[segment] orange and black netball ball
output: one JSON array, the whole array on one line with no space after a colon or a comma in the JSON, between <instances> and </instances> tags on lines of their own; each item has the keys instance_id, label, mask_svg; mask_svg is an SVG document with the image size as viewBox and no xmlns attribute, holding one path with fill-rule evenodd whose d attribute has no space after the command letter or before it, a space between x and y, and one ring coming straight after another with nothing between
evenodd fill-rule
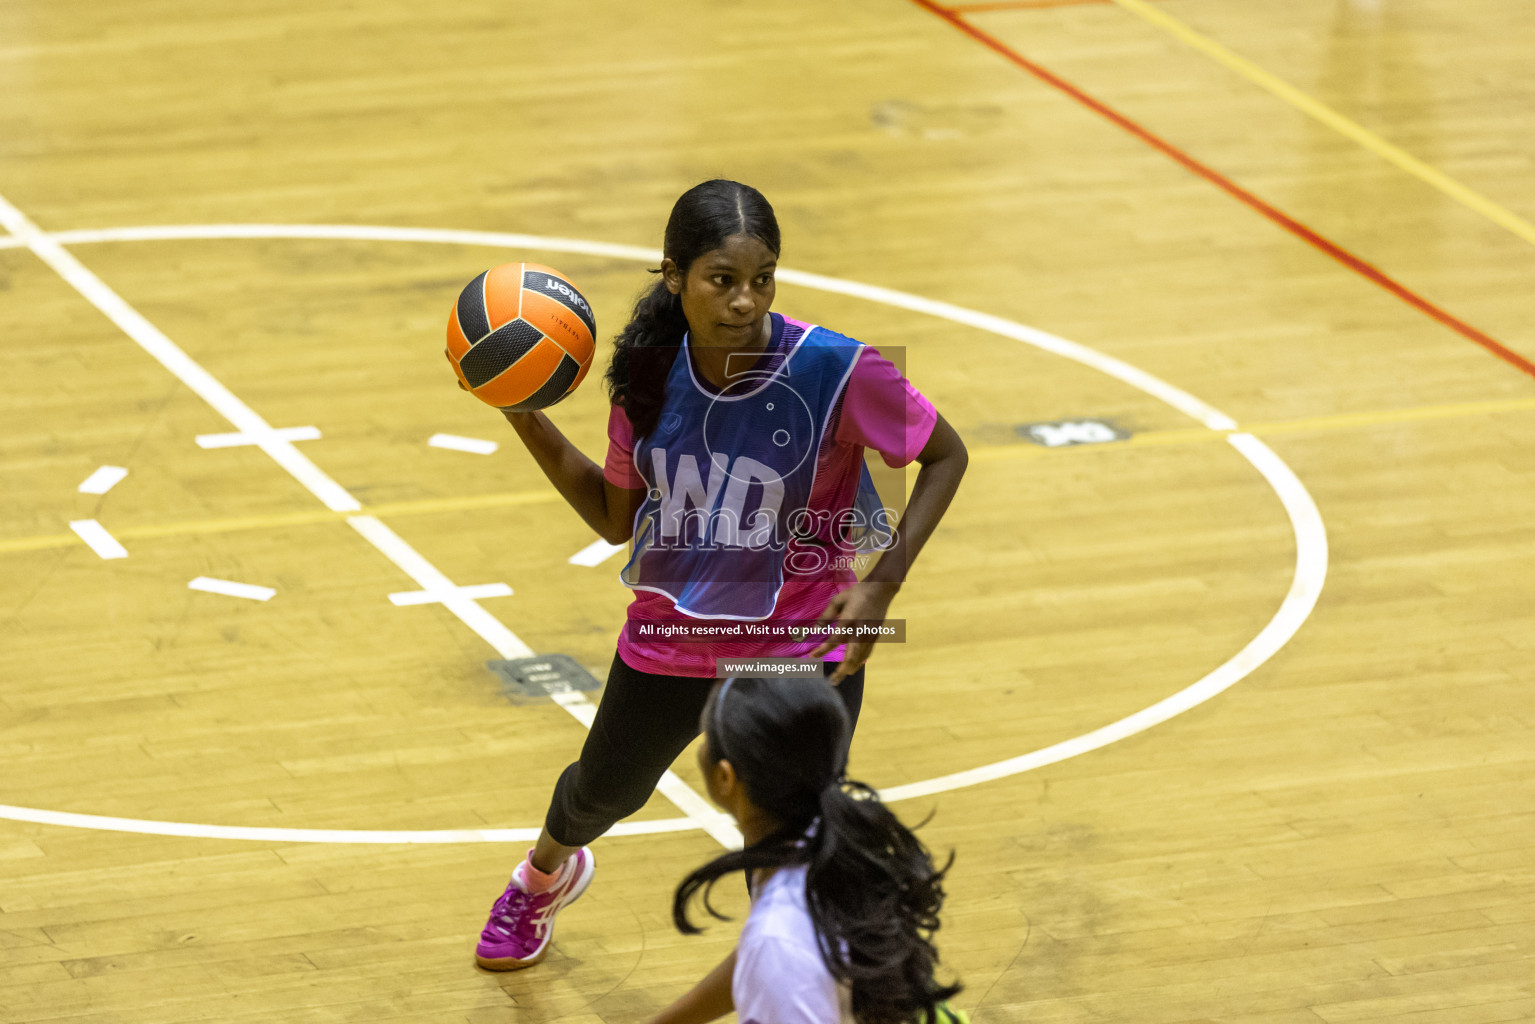
<instances>
[{"instance_id":1,"label":"orange and black netball ball","mask_svg":"<svg viewBox=\"0 0 1535 1024\"><path fill-rule=\"evenodd\" d=\"M570 280L554 269L530 263L510 263L488 269L466 285L453 308L447 326L447 356L464 387L483 401L502 410L524 412L550 407L568 396L582 382L594 358L595 320L589 303Z\"/></svg>"}]
</instances>

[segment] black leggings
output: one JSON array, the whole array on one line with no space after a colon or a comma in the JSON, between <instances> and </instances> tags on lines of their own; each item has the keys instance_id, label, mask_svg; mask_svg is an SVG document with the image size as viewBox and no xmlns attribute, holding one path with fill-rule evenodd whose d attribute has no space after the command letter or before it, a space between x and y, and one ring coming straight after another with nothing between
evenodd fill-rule
<instances>
[{"instance_id":1,"label":"black leggings","mask_svg":"<svg viewBox=\"0 0 1535 1024\"><path fill-rule=\"evenodd\" d=\"M596 839L617 822L642 808L663 774L699 732L701 713L716 679L652 674L633 669L615 654L603 696L578 761L568 766L557 781L545 825L552 839L565 846L583 846ZM855 727L863 695L864 669L860 669L836 687ZM823 671L829 676L839 663L826 662Z\"/></svg>"}]
</instances>

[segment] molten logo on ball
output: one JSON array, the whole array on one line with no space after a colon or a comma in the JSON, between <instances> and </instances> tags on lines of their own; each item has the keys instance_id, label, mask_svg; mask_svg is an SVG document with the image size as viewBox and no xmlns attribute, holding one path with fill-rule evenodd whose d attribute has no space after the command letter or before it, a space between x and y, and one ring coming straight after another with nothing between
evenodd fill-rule
<instances>
[{"instance_id":1,"label":"molten logo on ball","mask_svg":"<svg viewBox=\"0 0 1535 1024\"><path fill-rule=\"evenodd\" d=\"M524 412L550 407L568 396L584 379L594 356L596 325L589 303L569 280L551 268L529 263L508 263L483 272L463 289L451 313L447 328L447 356L464 386L485 403L507 411Z\"/></svg>"}]
</instances>

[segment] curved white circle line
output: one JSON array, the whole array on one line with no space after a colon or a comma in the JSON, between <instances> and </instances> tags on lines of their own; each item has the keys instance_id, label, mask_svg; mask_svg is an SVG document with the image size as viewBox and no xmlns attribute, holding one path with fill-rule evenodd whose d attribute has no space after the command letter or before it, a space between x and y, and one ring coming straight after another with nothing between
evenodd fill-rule
<instances>
[{"instance_id":1,"label":"curved white circle line","mask_svg":"<svg viewBox=\"0 0 1535 1024\"><path fill-rule=\"evenodd\" d=\"M882 799L893 801L931 795L1013 775L1092 751L1156 726L1220 694L1263 664L1292 637L1313 609L1324 585L1327 557L1326 535L1320 513L1299 479L1275 453L1251 434L1232 434L1227 440L1262 473L1279 495L1297 537L1296 570L1288 592L1277 613L1261 631L1233 657L1190 686L1142 710L1089 733L1014 758L920 782L880 790Z\"/></svg>"},{"instance_id":2,"label":"curved white circle line","mask_svg":"<svg viewBox=\"0 0 1535 1024\"><path fill-rule=\"evenodd\" d=\"M51 239L62 245L169 240L279 239L408 242L536 249L659 263L661 251L640 247L556 237L482 231L358 225L315 225L225 224L143 226L58 232L48 233ZM0 239L0 248L18 247L25 243L11 236Z\"/></svg>"},{"instance_id":3,"label":"curved white circle line","mask_svg":"<svg viewBox=\"0 0 1535 1024\"><path fill-rule=\"evenodd\" d=\"M437 830L366 830L228 826L135 819L0 805L0 818L49 825L168 836L252 841L342 844L438 844L532 842L539 836L540 828ZM619 822L606 834L613 836L650 834L696 830L702 826L689 817Z\"/></svg>"},{"instance_id":4,"label":"curved white circle line","mask_svg":"<svg viewBox=\"0 0 1535 1024\"><path fill-rule=\"evenodd\" d=\"M1226 439L1275 490L1291 523L1296 542L1296 571L1283 603L1263 629L1234 656L1195 683L1150 706L1089 733L1020 756L928 780L882 789L881 797L889 802L926 796L1011 776L1088 752L1152 728L1218 695L1257 669L1295 635L1316 604L1325 581L1328 553L1325 528L1319 510L1301 481L1280 457L1253 435L1234 432ZM658 250L584 240L509 233L382 226L229 224L147 226L56 232L49 236L60 245L167 240L276 239L413 242L543 250L655 263L662 257ZM891 289L782 268L776 274L781 281L909 310L1007 337L1089 367L1163 401L1214 431L1236 431L1236 421L1193 395L1123 361L1067 339L993 315ZM524 842L536 837L538 828L394 831L233 827L120 818L0 805L0 818L75 827L189 837L324 843L431 843ZM693 830L701 827L689 818L618 822L607 835L636 835ZM0 236L0 249L20 247L20 239Z\"/></svg>"}]
</instances>

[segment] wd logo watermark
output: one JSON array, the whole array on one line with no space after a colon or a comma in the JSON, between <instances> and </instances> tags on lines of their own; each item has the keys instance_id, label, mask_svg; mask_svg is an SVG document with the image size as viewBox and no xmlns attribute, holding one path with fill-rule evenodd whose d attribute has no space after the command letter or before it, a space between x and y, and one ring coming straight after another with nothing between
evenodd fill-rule
<instances>
[{"instance_id":1,"label":"wd logo watermark","mask_svg":"<svg viewBox=\"0 0 1535 1024\"><path fill-rule=\"evenodd\" d=\"M1018 425L1013 429L1018 436L1040 446L1053 448L1077 445L1110 443L1127 439L1130 434L1109 422L1091 419L1069 420Z\"/></svg>"}]
</instances>

